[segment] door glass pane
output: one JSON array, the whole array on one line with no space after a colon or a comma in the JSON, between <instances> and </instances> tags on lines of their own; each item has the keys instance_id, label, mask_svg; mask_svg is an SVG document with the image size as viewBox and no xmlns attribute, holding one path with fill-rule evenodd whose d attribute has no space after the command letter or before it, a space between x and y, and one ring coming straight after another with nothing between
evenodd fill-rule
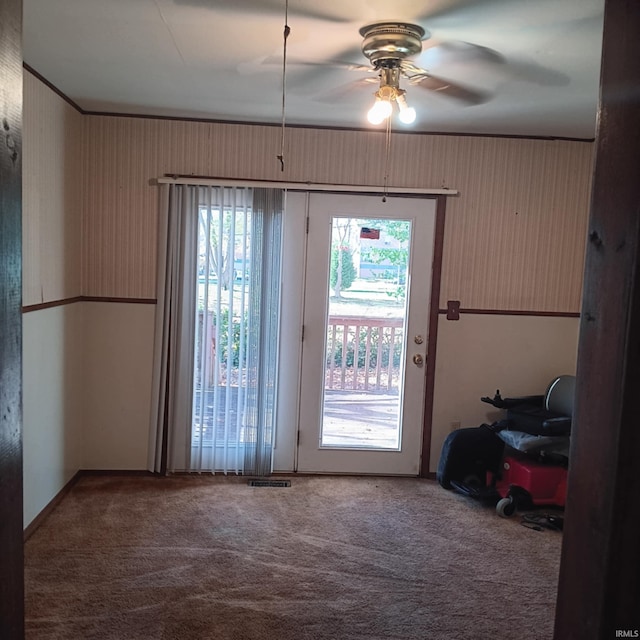
<instances>
[{"instance_id":1,"label":"door glass pane","mask_svg":"<svg viewBox=\"0 0 640 640\"><path fill-rule=\"evenodd\" d=\"M411 223L407 220L332 217L330 274L329 278L324 395L320 443L322 447L399 449L404 365L404 332L407 302L407 284Z\"/></svg>"}]
</instances>

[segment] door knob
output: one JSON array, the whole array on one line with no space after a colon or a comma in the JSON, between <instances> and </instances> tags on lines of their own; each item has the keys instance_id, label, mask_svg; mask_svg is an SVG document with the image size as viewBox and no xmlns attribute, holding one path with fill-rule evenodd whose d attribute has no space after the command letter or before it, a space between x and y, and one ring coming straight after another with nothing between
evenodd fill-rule
<instances>
[{"instance_id":1,"label":"door knob","mask_svg":"<svg viewBox=\"0 0 640 640\"><path fill-rule=\"evenodd\" d=\"M424 359L422 355L420 354L415 354L413 357L413 363L420 367L424 364Z\"/></svg>"}]
</instances>

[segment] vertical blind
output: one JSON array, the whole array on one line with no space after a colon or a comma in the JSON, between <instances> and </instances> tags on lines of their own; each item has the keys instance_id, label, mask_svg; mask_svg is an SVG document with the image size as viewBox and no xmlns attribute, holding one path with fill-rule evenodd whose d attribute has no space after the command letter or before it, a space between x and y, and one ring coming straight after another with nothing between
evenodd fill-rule
<instances>
[{"instance_id":1,"label":"vertical blind","mask_svg":"<svg viewBox=\"0 0 640 640\"><path fill-rule=\"evenodd\" d=\"M159 270L158 307L162 304L164 312L156 327L156 366L159 370L154 390L158 403L152 430L155 454L153 469L170 471L204 471L258 475L267 475L271 470L276 406L280 294L280 263L283 197L281 190L213 186L167 185L169 193L165 201L168 233L162 235L165 245L160 247L167 259L164 268ZM167 265L176 262L173 270Z\"/></svg>"}]
</instances>

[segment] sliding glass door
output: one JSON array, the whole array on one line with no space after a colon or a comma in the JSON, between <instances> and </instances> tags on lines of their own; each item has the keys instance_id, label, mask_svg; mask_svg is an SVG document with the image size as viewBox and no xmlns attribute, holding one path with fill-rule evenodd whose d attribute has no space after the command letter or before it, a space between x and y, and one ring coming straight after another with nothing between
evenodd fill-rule
<instances>
[{"instance_id":1,"label":"sliding glass door","mask_svg":"<svg viewBox=\"0 0 640 640\"><path fill-rule=\"evenodd\" d=\"M264 476L271 471L271 452L274 424L278 342L281 217L281 192L252 189L220 189L206 189L206 198L198 209L198 268L195 319L193 407L190 468L251 473Z\"/></svg>"},{"instance_id":2,"label":"sliding glass door","mask_svg":"<svg viewBox=\"0 0 640 640\"><path fill-rule=\"evenodd\" d=\"M203 471L265 475L271 472L275 417L276 379L278 359L280 292L280 266L283 198L281 190L272 189L187 185L170 185L164 192L159 223L158 291L152 413L150 440L151 453L150 468L159 472L184 471Z\"/></svg>"}]
</instances>

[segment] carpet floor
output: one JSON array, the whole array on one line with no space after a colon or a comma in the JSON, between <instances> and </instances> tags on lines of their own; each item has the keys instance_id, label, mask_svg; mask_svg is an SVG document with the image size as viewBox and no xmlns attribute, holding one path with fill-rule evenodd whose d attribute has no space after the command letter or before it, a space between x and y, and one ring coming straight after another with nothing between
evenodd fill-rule
<instances>
[{"instance_id":1,"label":"carpet floor","mask_svg":"<svg viewBox=\"0 0 640 640\"><path fill-rule=\"evenodd\" d=\"M26 640L356 640L538 640L551 639L562 534L548 530L536 531L520 525L520 518L500 519L493 509L441 488L436 482L421 479L344 477L293 477L289 488L249 487L245 479L218 477L84 477L78 482L25 544Z\"/></svg>"}]
</instances>

